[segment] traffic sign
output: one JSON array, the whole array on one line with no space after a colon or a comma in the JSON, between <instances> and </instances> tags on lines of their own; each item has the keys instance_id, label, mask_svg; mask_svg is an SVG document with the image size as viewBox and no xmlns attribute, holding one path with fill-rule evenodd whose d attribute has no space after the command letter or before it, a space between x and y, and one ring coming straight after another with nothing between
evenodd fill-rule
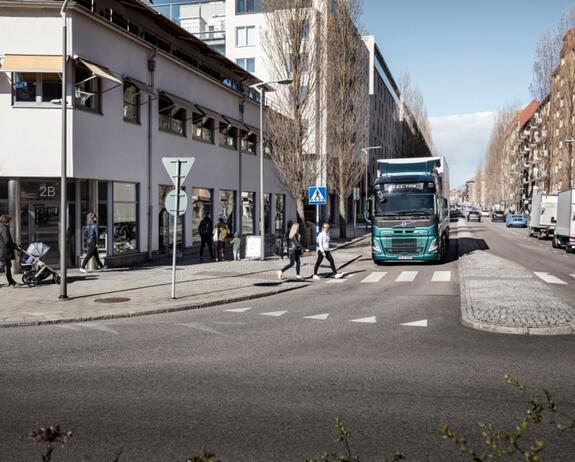
<instances>
[{"instance_id":1,"label":"traffic sign","mask_svg":"<svg viewBox=\"0 0 575 462\"><path fill-rule=\"evenodd\" d=\"M327 205L327 188L324 186L312 186L308 188L308 203L311 205Z\"/></svg>"},{"instance_id":2,"label":"traffic sign","mask_svg":"<svg viewBox=\"0 0 575 462\"><path fill-rule=\"evenodd\" d=\"M163 157L162 161L167 172L171 180L176 188L180 187L183 183L190 171L195 161L194 157L183 158L171 157ZM178 175L178 168L180 172ZM178 181L178 177L179 175L179 184Z\"/></svg>"},{"instance_id":3,"label":"traffic sign","mask_svg":"<svg viewBox=\"0 0 575 462\"><path fill-rule=\"evenodd\" d=\"M188 204L188 199L187 195L184 190L179 190L179 195L177 190L173 190L166 196L165 203L165 207L169 214L174 215L182 216L186 212ZM178 205L178 195L179 197L179 208Z\"/></svg>"}]
</instances>

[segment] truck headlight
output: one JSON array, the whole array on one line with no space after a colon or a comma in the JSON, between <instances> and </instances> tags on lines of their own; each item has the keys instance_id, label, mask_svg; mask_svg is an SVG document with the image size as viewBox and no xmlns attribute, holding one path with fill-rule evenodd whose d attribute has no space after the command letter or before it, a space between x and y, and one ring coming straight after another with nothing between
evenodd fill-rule
<instances>
[{"instance_id":1,"label":"truck headlight","mask_svg":"<svg viewBox=\"0 0 575 462\"><path fill-rule=\"evenodd\" d=\"M434 238L429 247L428 252L436 252L437 250L437 238Z\"/></svg>"},{"instance_id":2,"label":"truck headlight","mask_svg":"<svg viewBox=\"0 0 575 462\"><path fill-rule=\"evenodd\" d=\"M372 251L376 253L380 253L381 251L377 243L378 242L374 242L372 246Z\"/></svg>"}]
</instances>

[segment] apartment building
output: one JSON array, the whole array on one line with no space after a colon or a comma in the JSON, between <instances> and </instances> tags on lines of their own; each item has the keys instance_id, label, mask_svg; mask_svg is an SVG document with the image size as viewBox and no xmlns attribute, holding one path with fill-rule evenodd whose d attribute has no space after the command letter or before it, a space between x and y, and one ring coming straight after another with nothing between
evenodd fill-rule
<instances>
[{"instance_id":1,"label":"apartment building","mask_svg":"<svg viewBox=\"0 0 575 462\"><path fill-rule=\"evenodd\" d=\"M172 223L163 203L172 186L161 161L162 157L195 157L195 164L184 186L192 202L177 231L179 246L190 251L196 246L198 223L206 213L225 220L232 229L243 234L254 234L261 213L265 214L266 234L284 229L286 220L295 218L295 203L279 181L271 160L264 159L264 210L259 210L259 160L256 154L259 134L259 103L248 87L259 80L139 0L82 0L70 3L68 18L68 74L70 79L66 94L68 108L68 241L71 264L76 264L83 251L83 228L87 212L97 212L101 229L100 249L110 266L129 264L169 253ZM18 2L0 0L0 136L4 147L0 151L0 211L12 214L15 240L23 245L40 240L52 247L51 257L57 257L60 202L62 20L59 16L61 3L45 0Z\"/></svg>"}]
</instances>

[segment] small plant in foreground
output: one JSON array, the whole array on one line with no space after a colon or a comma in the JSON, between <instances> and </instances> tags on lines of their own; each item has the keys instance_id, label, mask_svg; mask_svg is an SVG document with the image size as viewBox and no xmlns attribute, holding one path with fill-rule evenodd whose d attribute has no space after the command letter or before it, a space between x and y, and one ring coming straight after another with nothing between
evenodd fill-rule
<instances>
[{"instance_id":1,"label":"small plant in foreground","mask_svg":"<svg viewBox=\"0 0 575 462\"><path fill-rule=\"evenodd\" d=\"M41 427L33 429L28 436L37 443L45 446L45 451L41 454L42 462L51 462L52 454L58 444L63 448L72 436L72 432L68 431L62 431L59 426L48 426L46 427Z\"/></svg>"}]
</instances>

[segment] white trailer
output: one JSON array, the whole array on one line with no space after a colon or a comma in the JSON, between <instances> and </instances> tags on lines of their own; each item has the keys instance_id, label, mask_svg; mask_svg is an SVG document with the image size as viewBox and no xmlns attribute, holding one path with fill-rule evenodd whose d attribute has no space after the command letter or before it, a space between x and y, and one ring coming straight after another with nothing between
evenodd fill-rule
<instances>
[{"instance_id":1,"label":"white trailer","mask_svg":"<svg viewBox=\"0 0 575 462\"><path fill-rule=\"evenodd\" d=\"M557 218L556 227L553 239L553 248L566 247L567 254L575 252L575 189L571 189L562 192L558 194Z\"/></svg>"},{"instance_id":2,"label":"white trailer","mask_svg":"<svg viewBox=\"0 0 575 462\"><path fill-rule=\"evenodd\" d=\"M529 227L529 232L530 236L535 236L539 239L543 239L550 236L554 233L556 220L557 220L557 211L558 195L546 195L538 192L533 195L531 215Z\"/></svg>"}]
</instances>

